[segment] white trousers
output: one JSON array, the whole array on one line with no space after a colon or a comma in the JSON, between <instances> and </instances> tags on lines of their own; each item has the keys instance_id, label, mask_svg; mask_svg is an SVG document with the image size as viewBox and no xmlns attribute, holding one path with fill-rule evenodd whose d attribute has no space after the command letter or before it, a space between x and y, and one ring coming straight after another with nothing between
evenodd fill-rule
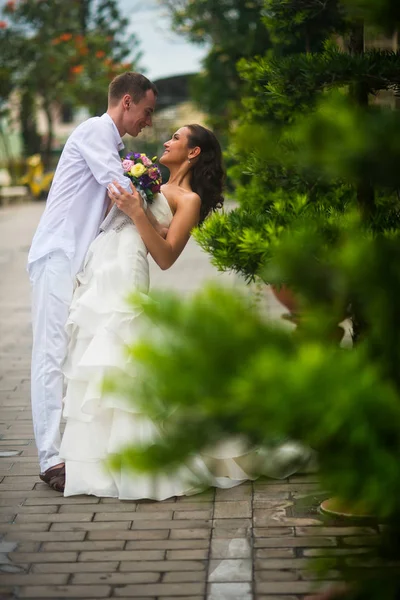
<instances>
[{"instance_id":1,"label":"white trousers","mask_svg":"<svg viewBox=\"0 0 400 600\"><path fill-rule=\"evenodd\" d=\"M54 251L31 264L29 270L32 292L32 318L33 340L31 376L31 397L34 433L38 452L41 472L61 462L59 457L60 437L60 424L62 411L63 389L62 365L65 358L67 347L67 335L64 328L68 317L73 291L74 280L71 269L71 263L62 251Z\"/></svg>"}]
</instances>

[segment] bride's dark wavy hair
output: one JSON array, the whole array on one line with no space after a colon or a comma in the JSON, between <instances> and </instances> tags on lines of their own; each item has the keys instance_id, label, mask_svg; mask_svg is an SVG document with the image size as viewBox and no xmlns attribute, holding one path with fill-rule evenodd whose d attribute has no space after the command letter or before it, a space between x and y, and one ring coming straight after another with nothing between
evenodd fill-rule
<instances>
[{"instance_id":1,"label":"bride's dark wavy hair","mask_svg":"<svg viewBox=\"0 0 400 600\"><path fill-rule=\"evenodd\" d=\"M196 158L191 170L192 175L191 184L192 190L200 196L201 200L201 207L199 224L201 224L210 213L223 206L224 198L222 194L225 178L225 173L223 165L221 147L214 133L202 126L197 124L190 124L185 126L189 129L188 144L188 148L200 147L201 151Z\"/></svg>"}]
</instances>

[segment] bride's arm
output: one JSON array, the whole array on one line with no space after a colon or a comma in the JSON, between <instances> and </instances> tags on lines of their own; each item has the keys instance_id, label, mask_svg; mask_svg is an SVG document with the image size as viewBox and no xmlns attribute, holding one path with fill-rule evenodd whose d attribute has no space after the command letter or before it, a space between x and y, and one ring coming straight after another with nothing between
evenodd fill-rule
<instances>
[{"instance_id":1,"label":"bride's arm","mask_svg":"<svg viewBox=\"0 0 400 600\"><path fill-rule=\"evenodd\" d=\"M200 212L200 206L201 202L199 196L194 193L189 193L185 195L184 202L177 202L177 208L167 234L166 239L160 237L151 224L143 208L139 193L135 190L130 194L117 183L113 183L118 190L118 194L111 191L112 199L116 202L117 206L131 218L139 232L150 254L155 261L163 270L167 269L174 264L186 245L190 237L191 230L198 224Z\"/></svg>"}]
</instances>

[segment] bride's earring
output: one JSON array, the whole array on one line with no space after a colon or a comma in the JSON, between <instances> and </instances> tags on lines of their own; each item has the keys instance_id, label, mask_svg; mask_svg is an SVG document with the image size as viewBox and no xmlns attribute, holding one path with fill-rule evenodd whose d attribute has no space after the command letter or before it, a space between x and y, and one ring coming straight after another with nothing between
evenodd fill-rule
<instances>
[{"instance_id":1,"label":"bride's earring","mask_svg":"<svg viewBox=\"0 0 400 600\"><path fill-rule=\"evenodd\" d=\"M191 163L191 159L189 157L188 162Z\"/></svg>"}]
</instances>

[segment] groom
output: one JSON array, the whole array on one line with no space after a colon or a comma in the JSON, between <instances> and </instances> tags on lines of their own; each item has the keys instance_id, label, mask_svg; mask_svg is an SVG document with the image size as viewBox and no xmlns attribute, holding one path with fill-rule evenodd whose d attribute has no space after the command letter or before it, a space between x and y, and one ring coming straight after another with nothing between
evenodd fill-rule
<instances>
[{"instance_id":1,"label":"groom","mask_svg":"<svg viewBox=\"0 0 400 600\"><path fill-rule=\"evenodd\" d=\"M31 395L34 433L39 456L41 479L57 491L63 492L65 481L65 468L59 456L63 387L62 365L67 349L67 338L64 330L72 297L75 276L81 268L88 247L97 234L108 204L107 187L115 179L125 188L130 190L130 180L124 176L119 151L125 148L121 138L127 133L135 137L146 127L152 125L152 118L158 93L155 85L139 73L127 72L116 77L109 85L107 112L100 117L90 118L75 129L67 141L60 158L42 217L33 239L28 258L28 269L32 290L32 313L33 343L31 377Z\"/></svg>"}]
</instances>

